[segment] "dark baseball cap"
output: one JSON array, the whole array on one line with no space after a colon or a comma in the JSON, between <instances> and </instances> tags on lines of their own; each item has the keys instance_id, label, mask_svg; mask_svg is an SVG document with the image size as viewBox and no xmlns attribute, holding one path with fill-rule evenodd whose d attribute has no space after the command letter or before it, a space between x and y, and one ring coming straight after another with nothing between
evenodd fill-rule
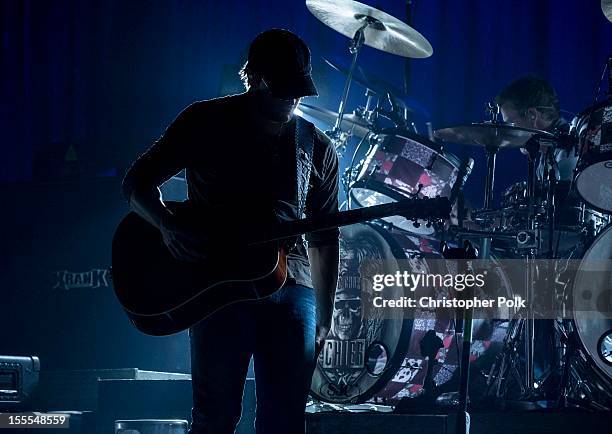
<instances>
[{"instance_id":1,"label":"dark baseball cap","mask_svg":"<svg viewBox=\"0 0 612 434\"><path fill-rule=\"evenodd\" d=\"M287 30L281 29L270 29L258 35L251 43L248 54L248 68L254 73L261 75L273 96L278 98L289 99L318 95L317 91L311 76L311 58L310 51L306 43L295 34Z\"/></svg>"}]
</instances>

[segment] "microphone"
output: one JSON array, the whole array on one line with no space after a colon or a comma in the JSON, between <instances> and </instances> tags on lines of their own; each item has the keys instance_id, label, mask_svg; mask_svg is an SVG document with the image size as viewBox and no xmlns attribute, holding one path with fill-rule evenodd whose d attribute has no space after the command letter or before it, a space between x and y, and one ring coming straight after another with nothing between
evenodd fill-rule
<instances>
[{"instance_id":1,"label":"microphone","mask_svg":"<svg viewBox=\"0 0 612 434\"><path fill-rule=\"evenodd\" d=\"M460 166L457 176L457 179L451 190L449 200L452 205L455 202L463 188L467 180L473 169L474 165L474 160L468 157L467 159L463 159Z\"/></svg>"}]
</instances>

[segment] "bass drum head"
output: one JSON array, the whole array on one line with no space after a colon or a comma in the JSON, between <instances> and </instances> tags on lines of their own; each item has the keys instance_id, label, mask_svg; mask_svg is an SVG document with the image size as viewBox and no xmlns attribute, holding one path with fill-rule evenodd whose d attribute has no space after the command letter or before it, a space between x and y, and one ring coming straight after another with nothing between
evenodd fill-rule
<instances>
[{"instance_id":1,"label":"bass drum head","mask_svg":"<svg viewBox=\"0 0 612 434\"><path fill-rule=\"evenodd\" d=\"M612 225L608 225L594 241L585 254L577 271L573 286L573 313L575 325L582 345L597 367L608 379L612 379L612 270L610 266L612 259Z\"/></svg>"},{"instance_id":2,"label":"bass drum head","mask_svg":"<svg viewBox=\"0 0 612 434\"><path fill-rule=\"evenodd\" d=\"M362 261L370 259L376 260L377 267L383 267L375 272L393 274L399 269L398 259L406 259L404 253L388 232L373 224L359 224L341 228L340 245L340 271L333 311L333 315L330 333L316 364L311 386L311 394L318 400L335 403L355 403L364 402L383 386L394 373L409 343L412 321L405 319L403 309L380 310L380 315L372 313L368 318L364 317L364 306L374 295L371 284L362 278L360 271ZM398 299L403 293L403 287L389 288L390 294L395 291ZM365 275L373 275L368 270Z\"/></svg>"},{"instance_id":3,"label":"bass drum head","mask_svg":"<svg viewBox=\"0 0 612 434\"><path fill-rule=\"evenodd\" d=\"M393 377L371 398L370 402L394 405L404 398L417 398L423 393L429 359L421 353L421 343L428 333L433 330L436 336L442 340L442 346L435 355L436 362L432 369L433 379L440 393L457 391L459 384L459 364L462 341L460 335L456 335L454 321L448 311L434 309L419 309L413 321L408 346ZM473 339L470 350L470 365L482 372L488 372L498 353L502 350L508 327L508 321L500 319L473 319ZM495 276L493 288L487 288L487 297L503 296L510 299L514 294L510 279L503 271L502 267L491 266ZM443 266L442 255L436 251L431 251L424 259L426 272L444 274L452 270ZM473 374L470 381L470 390L473 398L484 395L486 388L481 378ZM506 309L500 309L492 318L507 318L511 313ZM435 298L449 295L443 292L428 294ZM422 244L419 250L421 254L426 250ZM404 245L404 241L396 236L400 244ZM485 298L485 294L475 294L480 298ZM409 251L406 245L404 251Z\"/></svg>"}]
</instances>

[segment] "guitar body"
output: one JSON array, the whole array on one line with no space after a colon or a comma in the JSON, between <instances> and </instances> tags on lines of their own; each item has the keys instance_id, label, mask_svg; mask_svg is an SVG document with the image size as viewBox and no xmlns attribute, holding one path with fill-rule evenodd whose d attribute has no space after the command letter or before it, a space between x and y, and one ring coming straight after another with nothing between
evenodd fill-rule
<instances>
[{"instance_id":1,"label":"guitar body","mask_svg":"<svg viewBox=\"0 0 612 434\"><path fill-rule=\"evenodd\" d=\"M160 231L132 211L121 221L114 235L112 249L112 271L114 291L131 321L140 331L150 335L160 336L172 334L186 329L225 306L239 301L254 300L269 296L281 288L287 278L286 254L276 241L249 247L217 244L211 257L200 263L189 263L176 260L165 246Z\"/></svg>"},{"instance_id":2,"label":"guitar body","mask_svg":"<svg viewBox=\"0 0 612 434\"><path fill-rule=\"evenodd\" d=\"M300 234L372 220L399 214L407 218L448 218L451 207L447 198L411 199L289 222L279 222L274 214L262 215L268 207L255 207L240 213L222 212L218 211L211 216L199 214L186 203L166 203L175 214L189 219L192 228L199 230L212 228L207 235L209 257L197 263L182 262L175 259L168 250L158 229L133 212L128 214L120 223L114 235L112 249L112 267L113 285L119 301L135 326L146 334L159 336L172 334L186 329L225 306L240 301L255 300L269 296L282 287L287 277L287 263L285 251L276 240L290 238ZM231 233L225 228L234 228Z\"/></svg>"}]
</instances>

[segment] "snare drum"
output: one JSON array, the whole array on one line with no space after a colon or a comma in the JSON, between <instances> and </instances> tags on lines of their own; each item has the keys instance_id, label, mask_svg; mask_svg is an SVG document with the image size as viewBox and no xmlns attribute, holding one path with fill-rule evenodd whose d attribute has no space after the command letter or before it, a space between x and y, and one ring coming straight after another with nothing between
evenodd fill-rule
<instances>
[{"instance_id":1,"label":"snare drum","mask_svg":"<svg viewBox=\"0 0 612 434\"><path fill-rule=\"evenodd\" d=\"M450 197L451 190L456 181L460 163L456 156L442 150L440 146L423 137L406 132L399 134L380 134L376 136L368 153L360 166L356 181L350 185L350 199L356 206L365 207L401 200L406 198L425 197ZM422 221L414 222L399 216L384 218L395 227L419 235L428 235L434 233L434 229Z\"/></svg>"},{"instance_id":2,"label":"snare drum","mask_svg":"<svg viewBox=\"0 0 612 434\"><path fill-rule=\"evenodd\" d=\"M580 157L576 169L575 183L578 192L583 199L593 207L607 213L612 212L612 100L608 100L593 107L578 116L575 127L579 140Z\"/></svg>"}]
</instances>

